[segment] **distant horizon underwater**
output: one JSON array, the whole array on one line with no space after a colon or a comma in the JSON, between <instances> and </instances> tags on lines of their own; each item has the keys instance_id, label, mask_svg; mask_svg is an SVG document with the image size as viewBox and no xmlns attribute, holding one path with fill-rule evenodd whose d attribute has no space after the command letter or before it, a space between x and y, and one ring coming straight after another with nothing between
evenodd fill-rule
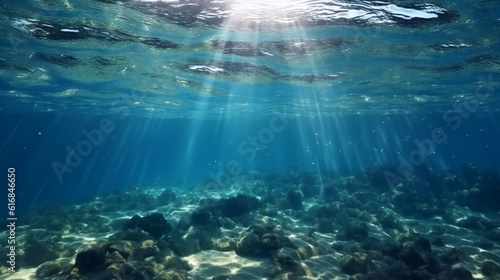
<instances>
[{"instance_id":1,"label":"distant horizon underwater","mask_svg":"<svg viewBox=\"0 0 500 280\"><path fill-rule=\"evenodd\" d=\"M361 280L388 279L499 280L500 272L500 4L492 0L397 1L129 0L32 0L21 2L9 0L0 3L0 176L4 177L1 247L0 279L142 280L199 279L338 279Z\"/></svg>"},{"instance_id":2,"label":"distant horizon underwater","mask_svg":"<svg viewBox=\"0 0 500 280\"><path fill-rule=\"evenodd\" d=\"M500 148L496 145L500 137L500 124L493 114L465 118L457 131L438 114L337 116L314 118L292 117L279 114L245 119L225 120L168 119L134 116L122 120L120 115L93 116L77 114L25 113L4 116L3 130L13 132L3 151L9 167L14 167L21 176L16 181L27 189L16 190L20 196L17 208L22 213L42 204L82 202L98 195L144 187L161 188L168 186L188 190L199 184L214 184L220 187L228 187L233 177L251 172L286 175L295 168L330 179L345 176L366 176L365 171L378 168L388 188L408 177L418 177L422 169L440 176L451 174L465 180L464 168L471 164L486 171L497 172L500 159ZM99 129L103 120L109 121L111 129L107 133ZM228 165L236 170L235 175L228 171ZM274 125L281 129L275 132L270 127ZM419 179L429 180L424 172ZM439 136L437 142L433 135L437 131ZM193 136L193 126L198 128ZM246 127L241 129L242 121Z\"/></svg>"}]
</instances>

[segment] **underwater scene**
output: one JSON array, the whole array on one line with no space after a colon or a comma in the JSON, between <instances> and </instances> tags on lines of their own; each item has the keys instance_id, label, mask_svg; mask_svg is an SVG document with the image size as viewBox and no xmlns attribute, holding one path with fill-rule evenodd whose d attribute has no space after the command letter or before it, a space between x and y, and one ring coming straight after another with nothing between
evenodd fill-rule
<instances>
[{"instance_id":1,"label":"underwater scene","mask_svg":"<svg viewBox=\"0 0 500 280\"><path fill-rule=\"evenodd\" d=\"M254 279L387 280L500 280L500 2L496 0L141 0L1 0L0 5L0 179L3 183L0 237L0 279L115 280L250 280Z\"/></svg>"}]
</instances>

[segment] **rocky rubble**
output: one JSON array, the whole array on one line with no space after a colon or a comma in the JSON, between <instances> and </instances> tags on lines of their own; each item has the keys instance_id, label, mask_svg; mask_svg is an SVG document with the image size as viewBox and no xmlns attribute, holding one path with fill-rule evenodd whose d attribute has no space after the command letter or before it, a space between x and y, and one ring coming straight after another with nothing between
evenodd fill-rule
<instances>
[{"instance_id":1,"label":"rocky rubble","mask_svg":"<svg viewBox=\"0 0 500 280\"><path fill-rule=\"evenodd\" d=\"M465 181L460 180L457 175L426 173L426 178L409 178L391 189L381 185L380 169L370 169L358 176L319 179L316 175L295 168L285 175L244 174L237 177L227 186L229 195L224 196L222 191L205 189L201 185L187 193L169 189L144 192L135 189L132 193L113 194L79 205L57 206L42 208L29 214L29 223L24 240L24 252L19 258L22 267L36 267L36 277L50 279L156 279L249 279L242 266L230 274L217 272L217 264L202 264L213 267L212 275L197 275L201 264L195 261L200 252L210 252L214 257L223 252L233 254L234 258L243 258L258 262L260 269L254 279L330 279L335 275L342 278L357 279L440 279L469 280L481 274L488 279L500 279L498 247L495 242L500 240L499 219L494 205L479 205L485 196L496 194L499 180L496 174L469 165L464 167ZM90 242L81 242L75 249L75 242L65 242L72 233L101 235ZM124 202L126 215L121 218L107 218L106 214L118 209ZM51 231L44 227L44 221L61 219ZM415 182L424 180L435 183L424 189L417 188ZM79 226L88 222L87 227Z\"/></svg>"}]
</instances>

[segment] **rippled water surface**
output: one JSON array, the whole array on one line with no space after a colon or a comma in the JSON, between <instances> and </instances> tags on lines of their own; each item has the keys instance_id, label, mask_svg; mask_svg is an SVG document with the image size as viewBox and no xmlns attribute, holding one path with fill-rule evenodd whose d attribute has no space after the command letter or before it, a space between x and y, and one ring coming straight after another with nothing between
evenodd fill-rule
<instances>
[{"instance_id":1,"label":"rippled water surface","mask_svg":"<svg viewBox=\"0 0 500 280\"><path fill-rule=\"evenodd\" d=\"M498 84L495 75L500 72L500 6L497 1L301 1L254 1L232 0L166 1L62 0L17 1L7 0L0 3L0 110L5 112L20 111L94 112L98 113L113 112L124 106L132 113L172 117L218 117L222 115L253 114L267 114L275 110L301 116L337 113L395 113L419 111L441 112L450 107L450 102L462 102L473 98L478 88ZM481 102L480 110L490 111L499 109L498 95L492 95Z\"/></svg>"}]
</instances>

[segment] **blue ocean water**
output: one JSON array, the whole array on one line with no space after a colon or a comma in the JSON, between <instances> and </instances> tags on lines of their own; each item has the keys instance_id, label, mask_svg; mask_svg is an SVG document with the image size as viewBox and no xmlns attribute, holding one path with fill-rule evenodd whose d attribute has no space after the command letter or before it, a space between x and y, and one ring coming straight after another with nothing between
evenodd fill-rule
<instances>
[{"instance_id":1,"label":"blue ocean water","mask_svg":"<svg viewBox=\"0 0 500 280\"><path fill-rule=\"evenodd\" d=\"M442 128L448 137L424 163L430 166L457 169L469 161L497 171L499 155L498 144L499 31L498 4L494 1L442 1L438 3L419 3L308 1L285 2L197 1L54 1L4 1L1 5L1 77L2 151L0 157L3 169L13 166L19 171L23 210L45 201L63 201L138 185L175 184L187 188L220 172L228 160L237 160L244 171L259 170L282 172L294 165L328 174L362 173L363 167L398 164L397 155L407 157L415 147L414 140L430 138L434 128ZM97 129L103 118L109 119L115 130L102 136L102 141L74 168L58 176L51 163L65 164L67 151L86 139L82 132ZM290 121L284 130L269 136L265 149L250 145L258 151L250 163L245 158L247 154L238 151L238 145L267 127L276 113Z\"/></svg>"},{"instance_id":2,"label":"blue ocean water","mask_svg":"<svg viewBox=\"0 0 500 280\"><path fill-rule=\"evenodd\" d=\"M413 151L425 150L431 145L434 152L425 155L422 162L415 160L413 166L429 168L439 172L451 170L459 174L464 164L473 163L486 169L497 170L500 158L498 114L482 112L465 119L456 130L442 118L442 114L380 115L369 114L365 115L314 117L287 117L280 115L265 117L256 116L217 120L166 118L131 116L121 120L119 115L94 116L77 114L34 113L4 114L2 126L6 140L2 145L2 163L5 169L13 166L17 171L18 180L19 208L25 210L42 203L81 201L91 198L98 194L108 194L118 190L129 190L135 187L145 186L149 187L170 185L186 189L207 181L226 184L227 176L227 165L236 164L241 174L252 171L285 174L294 166L329 177L359 175L365 168L396 165L409 161ZM446 139L443 143L433 142L434 129L442 129ZM98 131L103 120L109 120L112 131L107 133ZM274 124L281 130L274 132L271 128Z\"/></svg>"},{"instance_id":3,"label":"blue ocean water","mask_svg":"<svg viewBox=\"0 0 500 280\"><path fill-rule=\"evenodd\" d=\"M359 179L380 170L380 184L392 188L408 179L414 180L417 193L432 187L432 177L453 174L464 180L463 166L470 164L498 175L500 167L500 4L493 0L391 1L338 1L298 0L287 1L195 0L52 0L4 1L0 3L0 172L6 179L9 168L16 168L16 209L21 215L42 205L82 203L100 196L140 189L170 187L187 191L203 185L223 189L241 175L284 176L297 169L315 174L319 180L355 176Z\"/></svg>"}]
</instances>

